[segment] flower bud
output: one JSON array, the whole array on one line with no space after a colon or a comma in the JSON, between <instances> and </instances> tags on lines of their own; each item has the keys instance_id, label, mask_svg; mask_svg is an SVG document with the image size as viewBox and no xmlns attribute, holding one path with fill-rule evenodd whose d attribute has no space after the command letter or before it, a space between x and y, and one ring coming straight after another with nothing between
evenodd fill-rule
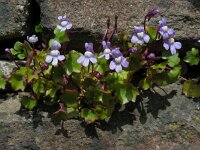
<instances>
[{"instance_id":1,"label":"flower bud","mask_svg":"<svg viewBox=\"0 0 200 150\"><path fill-rule=\"evenodd\" d=\"M129 50L133 53L137 51L137 48L135 47L131 47Z\"/></svg>"},{"instance_id":2,"label":"flower bud","mask_svg":"<svg viewBox=\"0 0 200 150\"><path fill-rule=\"evenodd\" d=\"M5 51L7 53L11 53L11 50L8 48L6 48Z\"/></svg>"},{"instance_id":3,"label":"flower bud","mask_svg":"<svg viewBox=\"0 0 200 150\"><path fill-rule=\"evenodd\" d=\"M157 14L161 13L160 12L160 10L158 9L154 9L150 10L146 16L148 19L149 20Z\"/></svg>"},{"instance_id":4,"label":"flower bud","mask_svg":"<svg viewBox=\"0 0 200 150\"><path fill-rule=\"evenodd\" d=\"M147 57L149 60L155 60L156 57L154 53L149 53Z\"/></svg>"}]
</instances>

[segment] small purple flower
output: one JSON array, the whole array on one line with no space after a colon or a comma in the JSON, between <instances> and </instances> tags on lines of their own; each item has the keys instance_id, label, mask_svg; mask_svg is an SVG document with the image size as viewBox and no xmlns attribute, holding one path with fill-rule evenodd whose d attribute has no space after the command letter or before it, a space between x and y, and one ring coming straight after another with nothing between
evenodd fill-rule
<instances>
[{"instance_id":1,"label":"small purple flower","mask_svg":"<svg viewBox=\"0 0 200 150\"><path fill-rule=\"evenodd\" d=\"M196 41L199 43L200 43L200 40Z\"/></svg>"},{"instance_id":2,"label":"small purple flower","mask_svg":"<svg viewBox=\"0 0 200 150\"><path fill-rule=\"evenodd\" d=\"M38 37L35 35L30 36L32 37L27 36L27 40L31 43L33 44L37 42L38 41Z\"/></svg>"},{"instance_id":3,"label":"small purple flower","mask_svg":"<svg viewBox=\"0 0 200 150\"><path fill-rule=\"evenodd\" d=\"M165 40L164 41L163 47L167 50L169 50L170 48L170 50L172 54L172 55L176 54L176 50L181 48L182 46L183 45L179 42L175 42L174 38L170 38Z\"/></svg>"},{"instance_id":4,"label":"small purple flower","mask_svg":"<svg viewBox=\"0 0 200 150\"><path fill-rule=\"evenodd\" d=\"M115 70L116 72L120 72L122 70L122 66L126 68L129 66L129 63L119 50L119 48L115 48L112 52L112 54L113 60L111 61L109 66L111 70Z\"/></svg>"},{"instance_id":5,"label":"small purple flower","mask_svg":"<svg viewBox=\"0 0 200 150\"><path fill-rule=\"evenodd\" d=\"M111 51L110 42L107 42L103 41L102 43L104 52L103 53L102 55L97 58L101 58L105 56L105 59L108 60L110 59Z\"/></svg>"},{"instance_id":6,"label":"small purple flower","mask_svg":"<svg viewBox=\"0 0 200 150\"><path fill-rule=\"evenodd\" d=\"M153 9L151 10L150 10L146 16L148 17L148 21L149 20L157 14L161 13L160 12L160 10L158 9Z\"/></svg>"},{"instance_id":7,"label":"small purple flower","mask_svg":"<svg viewBox=\"0 0 200 150\"><path fill-rule=\"evenodd\" d=\"M151 60L155 60L156 57L154 53L149 53L147 56L148 59Z\"/></svg>"},{"instance_id":8,"label":"small purple flower","mask_svg":"<svg viewBox=\"0 0 200 150\"><path fill-rule=\"evenodd\" d=\"M97 60L94 56L93 43L85 43L85 47L86 51L83 56L80 56L77 60L78 63L84 65L82 66L86 67L90 64L88 63L91 62L94 64L98 61Z\"/></svg>"},{"instance_id":9,"label":"small purple flower","mask_svg":"<svg viewBox=\"0 0 200 150\"><path fill-rule=\"evenodd\" d=\"M166 39L170 37L173 37L175 34L174 30L170 28L168 28L166 21L165 17L164 19L163 17L161 21L159 21L159 26L160 24L158 32L163 36L163 39Z\"/></svg>"},{"instance_id":10,"label":"small purple flower","mask_svg":"<svg viewBox=\"0 0 200 150\"><path fill-rule=\"evenodd\" d=\"M133 53L137 51L137 48L135 47L131 47L129 50Z\"/></svg>"},{"instance_id":11,"label":"small purple flower","mask_svg":"<svg viewBox=\"0 0 200 150\"><path fill-rule=\"evenodd\" d=\"M59 50L61 47L60 43L58 41L54 40L53 43L53 44L50 51L50 55L47 55L46 60L45 58L46 63L50 63L54 66L56 66L58 64L58 60L61 61L62 61L66 58L65 57L64 55L60 55L60 51Z\"/></svg>"},{"instance_id":12,"label":"small purple flower","mask_svg":"<svg viewBox=\"0 0 200 150\"><path fill-rule=\"evenodd\" d=\"M145 32L143 27L139 27L135 26L134 29L135 27L135 35L132 36L131 42L133 43L137 43L141 45L145 42L146 43L148 43L150 39L150 38Z\"/></svg>"},{"instance_id":13,"label":"small purple flower","mask_svg":"<svg viewBox=\"0 0 200 150\"><path fill-rule=\"evenodd\" d=\"M65 31L67 29L71 29L72 25L72 23L65 17L67 16L60 16L58 17L59 23L59 25L57 25L57 28L62 31Z\"/></svg>"},{"instance_id":14,"label":"small purple flower","mask_svg":"<svg viewBox=\"0 0 200 150\"><path fill-rule=\"evenodd\" d=\"M6 48L5 51L7 53L11 53L11 50L8 48Z\"/></svg>"}]
</instances>

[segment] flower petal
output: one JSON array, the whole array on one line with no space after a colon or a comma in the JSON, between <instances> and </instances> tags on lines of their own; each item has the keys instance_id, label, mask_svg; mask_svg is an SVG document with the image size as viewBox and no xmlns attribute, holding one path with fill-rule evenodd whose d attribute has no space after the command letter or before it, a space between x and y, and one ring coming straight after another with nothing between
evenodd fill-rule
<instances>
[{"instance_id":1,"label":"flower petal","mask_svg":"<svg viewBox=\"0 0 200 150\"><path fill-rule=\"evenodd\" d=\"M85 58L82 65L85 67L87 67L89 64L89 58L85 57Z\"/></svg>"},{"instance_id":2,"label":"flower petal","mask_svg":"<svg viewBox=\"0 0 200 150\"><path fill-rule=\"evenodd\" d=\"M103 49L106 49L107 46L106 41L103 41L102 43Z\"/></svg>"},{"instance_id":3,"label":"flower petal","mask_svg":"<svg viewBox=\"0 0 200 150\"><path fill-rule=\"evenodd\" d=\"M172 45L170 46L170 50L172 54L172 55L176 54L176 49L174 45Z\"/></svg>"},{"instance_id":4,"label":"flower petal","mask_svg":"<svg viewBox=\"0 0 200 150\"><path fill-rule=\"evenodd\" d=\"M144 38L145 43L148 43L150 39L151 38L147 35L145 35Z\"/></svg>"},{"instance_id":5,"label":"flower petal","mask_svg":"<svg viewBox=\"0 0 200 150\"><path fill-rule=\"evenodd\" d=\"M50 63L52 61L53 57L51 55L47 55L46 60L45 58L45 62Z\"/></svg>"},{"instance_id":6,"label":"flower petal","mask_svg":"<svg viewBox=\"0 0 200 150\"><path fill-rule=\"evenodd\" d=\"M113 70L116 68L116 63L113 61L111 61L109 67L112 71Z\"/></svg>"},{"instance_id":7,"label":"flower petal","mask_svg":"<svg viewBox=\"0 0 200 150\"><path fill-rule=\"evenodd\" d=\"M97 59L94 57L90 57L89 59L93 64L97 62Z\"/></svg>"},{"instance_id":8,"label":"flower petal","mask_svg":"<svg viewBox=\"0 0 200 150\"><path fill-rule=\"evenodd\" d=\"M137 43L138 39L134 34L131 39L132 44L133 43Z\"/></svg>"},{"instance_id":9,"label":"flower petal","mask_svg":"<svg viewBox=\"0 0 200 150\"><path fill-rule=\"evenodd\" d=\"M123 67L127 68L129 66L129 62L125 59L127 58L124 58L121 63Z\"/></svg>"},{"instance_id":10,"label":"flower petal","mask_svg":"<svg viewBox=\"0 0 200 150\"><path fill-rule=\"evenodd\" d=\"M98 57L98 58L102 58L106 55L104 54L103 54Z\"/></svg>"},{"instance_id":11,"label":"flower petal","mask_svg":"<svg viewBox=\"0 0 200 150\"><path fill-rule=\"evenodd\" d=\"M110 54L105 54L105 59L108 60L110 59Z\"/></svg>"},{"instance_id":12,"label":"flower petal","mask_svg":"<svg viewBox=\"0 0 200 150\"><path fill-rule=\"evenodd\" d=\"M166 43L164 43L163 46L166 50L169 50L169 45Z\"/></svg>"},{"instance_id":13,"label":"flower petal","mask_svg":"<svg viewBox=\"0 0 200 150\"><path fill-rule=\"evenodd\" d=\"M62 20L62 16L59 16L58 19L60 22Z\"/></svg>"},{"instance_id":14,"label":"flower petal","mask_svg":"<svg viewBox=\"0 0 200 150\"><path fill-rule=\"evenodd\" d=\"M183 45L179 42L175 42L174 45L176 49L180 49L182 46Z\"/></svg>"},{"instance_id":15,"label":"flower petal","mask_svg":"<svg viewBox=\"0 0 200 150\"><path fill-rule=\"evenodd\" d=\"M116 66L115 70L116 72L120 72L122 69L122 68L121 64L120 64Z\"/></svg>"},{"instance_id":16,"label":"flower petal","mask_svg":"<svg viewBox=\"0 0 200 150\"><path fill-rule=\"evenodd\" d=\"M65 58L65 56L64 55L61 55L57 56L57 57L59 61L63 61Z\"/></svg>"},{"instance_id":17,"label":"flower petal","mask_svg":"<svg viewBox=\"0 0 200 150\"><path fill-rule=\"evenodd\" d=\"M66 29L71 29L72 25L72 24L73 23L69 22L66 27Z\"/></svg>"},{"instance_id":18,"label":"flower petal","mask_svg":"<svg viewBox=\"0 0 200 150\"><path fill-rule=\"evenodd\" d=\"M58 64L58 60L57 57L54 57L52 63L53 66L56 66Z\"/></svg>"},{"instance_id":19,"label":"flower petal","mask_svg":"<svg viewBox=\"0 0 200 150\"><path fill-rule=\"evenodd\" d=\"M85 58L85 56L81 56L77 59L77 63L82 64L84 62Z\"/></svg>"}]
</instances>

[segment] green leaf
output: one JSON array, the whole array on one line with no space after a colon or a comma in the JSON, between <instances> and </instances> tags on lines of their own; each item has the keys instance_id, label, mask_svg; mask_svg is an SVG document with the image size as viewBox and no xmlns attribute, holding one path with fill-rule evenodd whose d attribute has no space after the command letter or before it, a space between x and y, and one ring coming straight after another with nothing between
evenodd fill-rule
<instances>
[{"instance_id":1,"label":"green leaf","mask_svg":"<svg viewBox=\"0 0 200 150\"><path fill-rule=\"evenodd\" d=\"M140 86L143 90L147 90L152 87L152 83L149 79L145 78L146 79L141 80L139 84Z\"/></svg>"},{"instance_id":2,"label":"green leaf","mask_svg":"<svg viewBox=\"0 0 200 150\"><path fill-rule=\"evenodd\" d=\"M200 97L200 84L194 81L192 81L188 80L184 82L183 86L183 90L182 91L186 96L191 97Z\"/></svg>"},{"instance_id":3,"label":"green leaf","mask_svg":"<svg viewBox=\"0 0 200 150\"><path fill-rule=\"evenodd\" d=\"M41 24L39 24L35 26L35 31L36 33L40 33L43 32L43 28Z\"/></svg>"},{"instance_id":4,"label":"green leaf","mask_svg":"<svg viewBox=\"0 0 200 150\"><path fill-rule=\"evenodd\" d=\"M152 40L155 40L157 33L158 28L156 27L154 27L146 26L146 30L148 35L149 35Z\"/></svg>"},{"instance_id":5,"label":"green leaf","mask_svg":"<svg viewBox=\"0 0 200 150\"><path fill-rule=\"evenodd\" d=\"M22 46L22 48L24 52L26 55L27 56L28 56L32 48L31 48L30 44L26 41L25 40Z\"/></svg>"},{"instance_id":6,"label":"green leaf","mask_svg":"<svg viewBox=\"0 0 200 150\"><path fill-rule=\"evenodd\" d=\"M15 72L17 73L13 73L9 81L9 83L10 83L12 87L15 91L20 90L24 91L24 90L26 86L26 85L23 79L24 76L26 71L26 67L21 67L20 69Z\"/></svg>"},{"instance_id":7,"label":"green leaf","mask_svg":"<svg viewBox=\"0 0 200 150\"><path fill-rule=\"evenodd\" d=\"M86 122L91 123L95 121L96 119L97 121L97 116L95 112L89 109L85 108L84 107L81 111L81 117L85 119Z\"/></svg>"},{"instance_id":8,"label":"green leaf","mask_svg":"<svg viewBox=\"0 0 200 150\"><path fill-rule=\"evenodd\" d=\"M170 70L168 74L169 78L171 81L175 81L178 80L179 77L181 73L181 66L177 66L175 67L171 70Z\"/></svg>"},{"instance_id":9,"label":"green leaf","mask_svg":"<svg viewBox=\"0 0 200 150\"><path fill-rule=\"evenodd\" d=\"M119 85L116 91L116 95L118 98L121 104L123 104L123 105L131 101L133 102L137 101L136 100L137 95L139 95L138 89L133 86L134 85L128 84L130 85Z\"/></svg>"},{"instance_id":10,"label":"green leaf","mask_svg":"<svg viewBox=\"0 0 200 150\"><path fill-rule=\"evenodd\" d=\"M184 61L190 64L191 65L198 65L199 61L200 61L199 50L194 48L192 48L192 50L187 52L186 54L186 58L185 56Z\"/></svg>"},{"instance_id":11,"label":"green leaf","mask_svg":"<svg viewBox=\"0 0 200 150\"><path fill-rule=\"evenodd\" d=\"M108 110L110 109L103 107L105 106L99 105L98 104L95 108L95 111L98 116L98 119L103 120L111 116L112 110Z\"/></svg>"},{"instance_id":12,"label":"green leaf","mask_svg":"<svg viewBox=\"0 0 200 150\"><path fill-rule=\"evenodd\" d=\"M3 75L0 71L0 89L5 89L6 83L7 83L5 79L4 80Z\"/></svg>"},{"instance_id":13,"label":"green leaf","mask_svg":"<svg viewBox=\"0 0 200 150\"><path fill-rule=\"evenodd\" d=\"M66 32L64 31L62 31L57 28L54 30L55 37L55 41L56 40L60 43L68 42L69 40L69 38Z\"/></svg>"},{"instance_id":14,"label":"green leaf","mask_svg":"<svg viewBox=\"0 0 200 150\"><path fill-rule=\"evenodd\" d=\"M15 49L11 48L11 53L12 55L16 55L20 53L21 52L16 51Z\"/></svg>"},{"instance_id":15,"label":"green leaf","mask_svg":"<svg viewBox=\"0 0 200 150\"><path fill-rule=\"evenodd\" d=\"M14 49L19 52L23 51L22 50L21 45L22 47L22 43L18 41L14 44Z\"/></svg>"},{"instance_id":16,"label":"green leaf","mask_svg":"<svg viewBox=\"0 0 200 150\"><path fill-rule=\"evenodd\" d=\"M178 53L169 57L168 58L168 65L171 67L173 67L179 64L180 62L180 58L178 57Z\"/></svg>"},{"instance_id":17,"label":"green leaf","mask_svg":"<svg viewBox=\"0 0 200 150\"><path fill-rule=\"evenodd\" d=\"M95 71L99 72L102 76L107 70L108 72L109 68L107 60L104 58L98 59L98 62L94 65Z\"/></svg>"},{"instance_id":18,"label":"green leaf","mask_svg":"<svg viewBox=\"0 0 200 150\"><path fill-rule=\"evenodd\" d=\"M74 51L70 51L68 55L66 55L66 60L64 66L65 70L68 75L70 75L74 72L75 73L80 73L81 71L81 66L78 62L77 64L77 60L81 55L82 57L82 54L73 50Z\"/></svg>"},{"instance_id":19,"label":"green leaf","mask_svg":"<svg viewBox=\"0 0 200 150\"><path fill-rule=\"evenodd\" d=\"M37 105L37 100L34 98L26 96L23 96L21 100L22 105L26 108L26 109L31 110Z\"/></svg>"},{"instance_id":20,"label":"green leaf","mask_svg":"<svg viewBox=\"0 0 200 150\"><path fill-rule=\"evenodd\" d=\"M51 96L49 97L54 98L55 97L57 92L59 89L58 87L50 85L52 86L47 89L46 90L45 96L46 95L47 96Z\"/></svg>"},{"instance_id":21,"label":"green leaf","mask_svg":"<svg viewBox=\"0 0 200 150\"><path fill-rule=\"evenodd\" d=\"M34 93L38 96L41 94L45 93L44 81L40 78L37 80L35 80L37 81L33 83L32 86Z\"/></svg>"},{"instance_id":22,"label":"green leaf","mask_svg":"<svg viewBox=\"0 0 200 150\"><path fill-rule=\"evenodd\" d=\"M122 71L118 73L116 72L111 73L107 76L105 80L110 83L111 86L115 86L117 84L125 84L123 83L127 82L127 80L131 74L133 72L123 70Z\"/></svg>"},{"instance_id":23,"label":"green leaf","mask_svg":"<svg viewBox=\"0 0 200 150\"><path fill-rule=\"evenodd\" d=\"M66 113L67 113L66 116L67 114L67 119L78 118L79 116L79 111L77 109L71 108L68 107Z\"/></svg>"},{"instance_id":24,"label":"green leaf","mask_svg":"<svg viewBox=\"0 0 200 150\"><path fill-rule=\"evenodd\" d=\"M21 53L22 54L18 54L17 57L22 60L25 58L25 54Z\"/></svg>"},{"instance_id":25,"label":"green leaf","mask_svg":"<svg viewBox=\"0 0 200 150\"><path fill-rule=\"evenodd\" d=\"M75 90L66 90L64 94L60 97L61 101L65 104L65 106L73 108L77 108L78 106L78 92Z\"/></svg>"},{"instance_id":26,"label":"green leaf","mask_svg":"<svg viewBox=\"0 0 200 150\"><path fill-rule=\"evenodd\" d=\"M52 76L53 80L54 81L58 83L62 83L63 81L63 76L65 73L63 67L59 66L55 67L54 67L52 72Z\"/></svg>"}]
</instances>

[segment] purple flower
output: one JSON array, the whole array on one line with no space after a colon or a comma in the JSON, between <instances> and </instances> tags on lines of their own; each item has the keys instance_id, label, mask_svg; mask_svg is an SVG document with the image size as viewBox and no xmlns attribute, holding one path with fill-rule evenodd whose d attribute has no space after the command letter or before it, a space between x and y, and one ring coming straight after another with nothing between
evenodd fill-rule
<instances>
[{"instance_id":1,"label":"purple flower","mask_svg":"<svg viewBox=\"0 0 200 150\"><path fill-rule=\"evenodd\" d=\"M149 53L147 56L148 59L151 60L155 60L156 57L154 53Z\"/></svg>"},{"instance_id":2,"label":"purple flower","mask_svg":"<svg viewBox=\"0 0 200 150\"><path fill-rule=\"evenodd\" d=\"M33 44L37 42L38 41L38 37L35 35L30 36L32 37L27 36L27 40L31 43Z\"/></svg>"},{"instance_id":3,"label":"purple flower","mask_svg":"<svg viewBox=\"0 0 200 150\"><path fill-rule=\"evenodd\" d=\"M86 67L89 65L89 62L92 62L93 64L97 62L97 60L94 56L93 43L85 43L85 47L86 51L83 56L80 56L77 60L78 63L81 64Z\"/></svg>"},{"instance_id":4,"label":"purple flower","mask_svg":"<svg viewBox=\"0 0 200 150\"><path fill-rule=\"evenodd\" d=\"M135 47L131 47L129 50L133 53L137 51L137 48Z\"/></svg>"},{"instance_id":5,"label":"purple flower","mask_svg":"<svg viewBox=\"0 0 200 150\"><path fill-rule=\"evenodd\" d=\"M151 10L150 10L146 16L148 17L148 21L149 20L157 14L161 13L160 12L160 10L158 9L153 9Z\"/></svg>"},{"instance_id":6,"label":"purple flower","mask_svg":"<svg viewBox=\"0 0 200 150\"><path fill-rule=\"evenodd\" d=\"M196 41L199 43L200 43L200 40Z\"/></svg>"},{"instance_id":7,"label":"purple flower","mask_svg":"<svg viewBox=\"0 0 200 150\"><path fill-rule=\"evenodd\" d=\"M101 58L105 56L105 59L108 60L110 59L111 51L110 42L107 42L103 41L102 43L104 52L103 53L102 55L97 58Z\"/></svg>"},{"instance_id":8,"label":"purple flower","mask_svg":"<svg viewBox=\"0 0 200 150\"><path fill-rule=\"evenodd\" d=\"M5 51L7 53L11 53L11 50L8 48L6 48Z\"/></svg>"},{"instance_id":9,"label":"purple flower","mask_svg":"<svg viewBox=\"0 0 200 150\"><path fill-rule=\"evenodd\" d=\"M182 46L183 45L179 42L175 42L174 38L170 38L165 40L164 41L163 47L167 50L169 50L170 48L170 50L172 54L172 55L176 54L176 50L181 48Z\"/></svg>"},{"instance_id":10,"label":"purple flower","mask_svg":"<svg viewBox=\"0 0 200 150\"><path fill-rule=\"evenodd\" d=\"M143 27L139 27L135 26L134 29L135 27L135 35L132 36L131 42L133 43L137 43L141 45L145 42L146 43L148 43L150 39L150 38L145 32Z\"/></svg>"},{"instance_id":11,"label":"purple flower","mask_svg":"<svg viewBox=\"0 0 200 150\"><path fill-rule=\"evenodd\" d=\"M166 21L165 17L164 19L163 17L161 21L159 21L159 28L158 32L163 36L163 39L166 39L174 36L175 34L174 30L170 28L168 28Z\"/></svg>"},{"instance_id":12,"label":"purple flower","mask_svg":"<svg viewBox=\"0 0 200 150\"><path fill-rule=\"evenodd\" d=\"M109 66L111 70L115 70L116 72L120 72L122 70L122 66L126 68L129 66L129 63L119 50L119 48L115 48L112 52L112 54L113 60L111 61Z\"/></svg>"},{"instance_id":13,"label":"purple flower","mask_svg":"<svg viewBox=\"0 0 200 150\"><path fill-rule=\"evenodd\" d=\"M58 41L54 40L53 43L53 44L50 51L50 55L47 55L46 60L45 58L46 63L50 63L54 66L56 66L58 64L58 60L61 61L62 61L66 58L65 57L64 55L60 55L60 51L59 50L61 47L60 43Z\"/></svg>"},{"instance_id":14,"label":"purple flower","mask_svg":"<svg viewBox=\"0 0 200 150\"><path fill-rule=\"evenodd\" d=\"M58 17L59 23L59 25L57 25L57 28L61 30L61 31L65 31L67 29L71 29L72 25L72 23L65 17L67 16L60 16Z\"/></svg>"}]
</instances>

